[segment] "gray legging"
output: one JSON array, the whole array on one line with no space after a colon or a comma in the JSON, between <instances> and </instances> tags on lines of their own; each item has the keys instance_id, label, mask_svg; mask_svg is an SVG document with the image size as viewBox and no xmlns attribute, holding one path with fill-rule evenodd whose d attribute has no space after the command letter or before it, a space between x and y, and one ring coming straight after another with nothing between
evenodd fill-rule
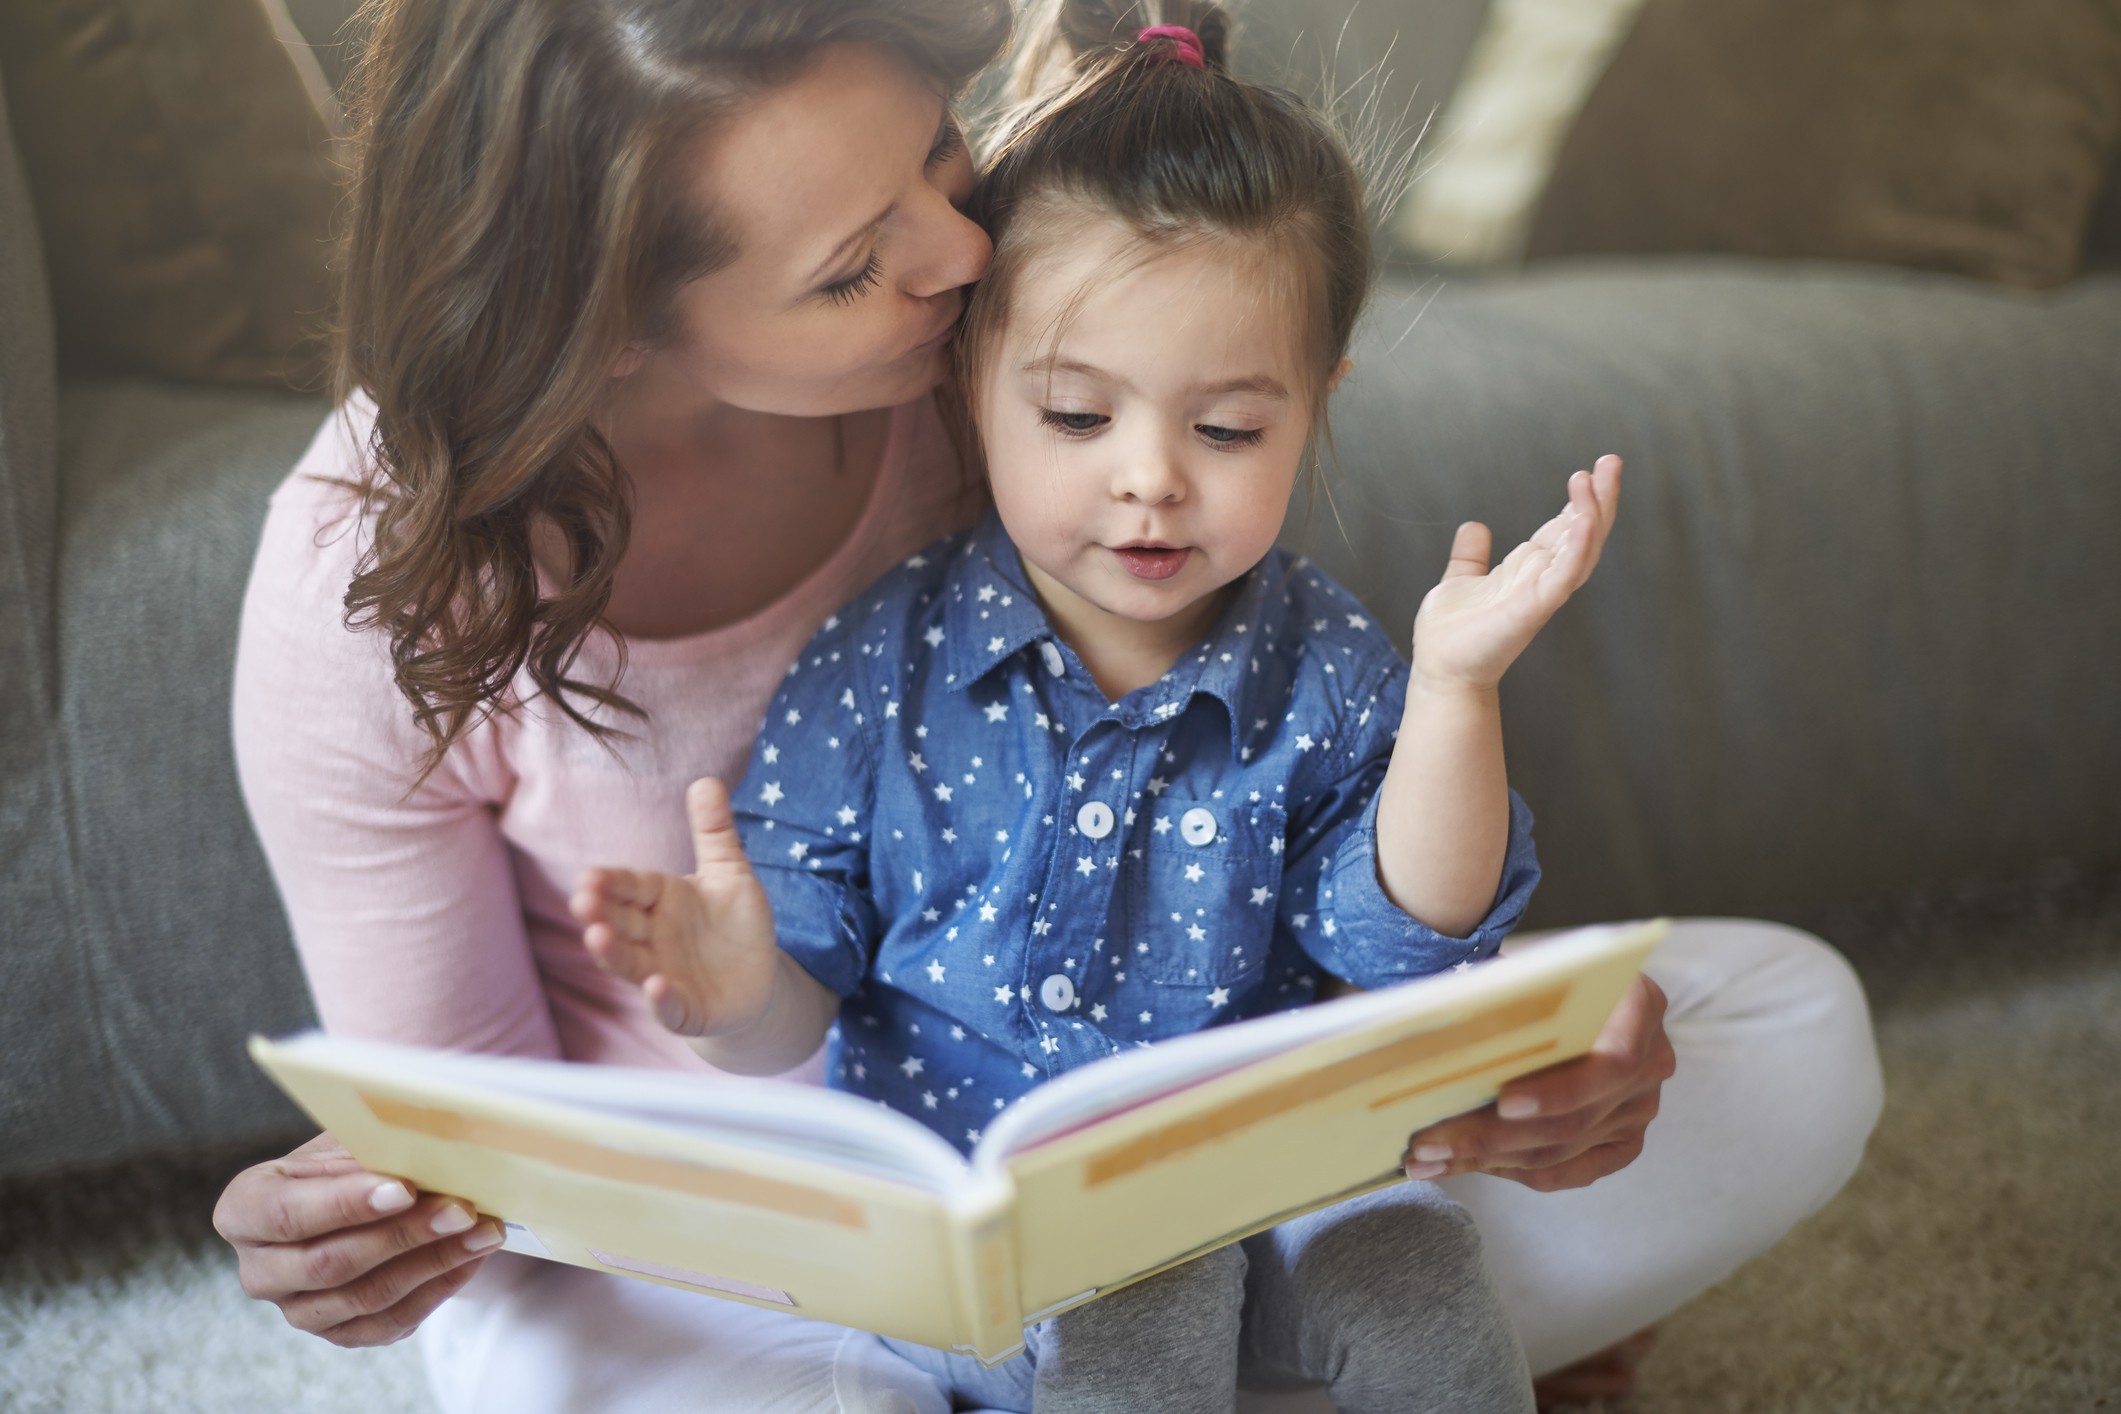
<instances>
[{"instance_id":1,"label":"gray legging","mask_svg":"<svg viewBox=\"0 0 2121 1414\"><path fill-rule=\"evenodd\" d=\"M1325 1384L1335 1406L1348 1414L1520 1414L1533 1408L1528 1365L1513 1326L1482 1259L1479 1233L1465 1210L1430 1183L1404 1183L1298 1218L1028 1328L1024 1352L991 1370L973 1359L899 1341L887 1341L903 1357L939 1378L957 1403L1041 1414L1229 1414L1240 1382L1261 1390Z\"/></svg>"}]
</instances>

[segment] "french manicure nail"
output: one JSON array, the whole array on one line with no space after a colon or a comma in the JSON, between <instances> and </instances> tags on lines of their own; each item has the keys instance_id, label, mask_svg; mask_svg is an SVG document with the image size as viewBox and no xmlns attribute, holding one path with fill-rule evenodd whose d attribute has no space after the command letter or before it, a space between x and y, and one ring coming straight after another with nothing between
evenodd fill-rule
<instances>
[{"instance_id":1,"label":"french manicure nail","mask_svg":"<svg viewBox=\"0 0 2121 1414\"><path fill-rule=\"evenodd\" d=\"M415 1197L404 1184L395 1180L390 1180L378 1184L371 1192L369 1199L372 1209L381 1213L397 1212L411 1205Z\"/></svg>"},{"instance_id":2,"label":"french manicure nail","mask_svg":"<svg viewBox=\"0 0 2121 1414\"><path fill-rule=\"evenodd\" d=\"M501 1244L504 1240L504 1233L496 1227L482 1227L469 1233L461 1239L463 1247L468 1251L476 1253L488 1250Z\"/></svg>"},{"instance_id":3,"label":"french manicure nail","mask_svg":"<svg viewBox=\"0 0 2121 1414\"><path fill-rule=\"evenodd\" d=\"M438 1235L449 1235L462 1232L471 1227L476 1220L472 1214L460 1206L451 1204L439 1209L430 1222L431 1230Z\"/></svg>"},{"instance_id":4,"label":"french manicure nail","mask_svg":"<svg viewBox=\"0 0 2121 1414\"><path fill-rule=\"evenodd\" d=\"M1432 1144L1418 1145L1413 1152L1413 1156L1416 1160L1425 1164L1447 1161L1452 1157L1452 1149L1448 1144Z\"/></svg>"},{"instance_id":5,"label":"french manicure nail","mask_svg":"<svg viewBox=\"0 0 2121 1414\"><path fill-rule=\"evenodd\" d=\"M1404 1170L1409 1180L1424 1180L1438 1176L1445 1172L1449 1165L1439 1162L1406 1165Z\"/></svg>"},{"instance_id":6,"label":"french manicure nail","mask_svg":"<svg viewBox=\"0 0 2121 1414\"><path fill-rule=\"evenodd\" d=\"M1539 1103L1536 1098L1528 1095L1513 1095L1499 1100L1496 1111L1501 1118L1514 1119L1532 1116L1539 1112Z\"/></svg>"}]
</instances>

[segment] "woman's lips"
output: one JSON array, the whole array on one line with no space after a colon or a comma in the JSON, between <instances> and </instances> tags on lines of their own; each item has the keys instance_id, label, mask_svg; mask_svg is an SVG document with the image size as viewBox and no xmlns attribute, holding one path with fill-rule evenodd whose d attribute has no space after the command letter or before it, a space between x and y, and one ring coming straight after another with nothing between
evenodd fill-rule
<instances>
[{"instance_id":1,"label":"woman's lips","mask_svg":"<svg viewBox=\"0 0 2121 1414\"><path fill-rule=\"evenodd\" d=\"M1121 561L1131 574L1140 579L1155 581L1167 580L1181 569L1190 553L1189 549L1164 546L1133 545L1115 548L1113 552Z\"/></svg>"}]
</instances>

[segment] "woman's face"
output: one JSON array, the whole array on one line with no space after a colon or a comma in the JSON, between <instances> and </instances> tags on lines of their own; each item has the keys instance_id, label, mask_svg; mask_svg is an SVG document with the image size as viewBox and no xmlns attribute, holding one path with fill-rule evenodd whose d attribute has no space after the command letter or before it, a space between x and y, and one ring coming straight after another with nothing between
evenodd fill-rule
<instances>
[{"instance_id":1,"label":"woman's face","mask_svg":"<svg viewBox=\"0 0 2121 1414\"><path fill-rule=\"evenodd\" d=\"M957 209L973 188L972 164L943 99L923 77L879 50L850 45L829 47L799 77L746 105L702 142L690 167L695 198L718 215L735 246L735 259L680 291L677 337L639 357L637 370L747 411L817 417L898 404L933 388L947 369L947 342L964 305L964 288L984 272L991 249L984 232Z\"/></svg>"}]
</instances>

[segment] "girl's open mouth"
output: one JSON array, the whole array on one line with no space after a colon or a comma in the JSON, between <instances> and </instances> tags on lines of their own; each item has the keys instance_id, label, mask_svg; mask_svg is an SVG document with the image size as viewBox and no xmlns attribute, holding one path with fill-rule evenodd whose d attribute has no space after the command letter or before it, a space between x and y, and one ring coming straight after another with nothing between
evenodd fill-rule
<instances>
[{"instance_id":1,"label":"girl's open mouth","mask_svg":"<svg viewBox=\"0 0 2121 1414\"><path fill-rule=\"evenodd\" d=\"M1140 544L1114 548L1114 552L1132 575L1140 579L1161 581L1175 575L1183 566L1190 553L1189 549L1158 545Z\"/></svg>"}]
</instances>

